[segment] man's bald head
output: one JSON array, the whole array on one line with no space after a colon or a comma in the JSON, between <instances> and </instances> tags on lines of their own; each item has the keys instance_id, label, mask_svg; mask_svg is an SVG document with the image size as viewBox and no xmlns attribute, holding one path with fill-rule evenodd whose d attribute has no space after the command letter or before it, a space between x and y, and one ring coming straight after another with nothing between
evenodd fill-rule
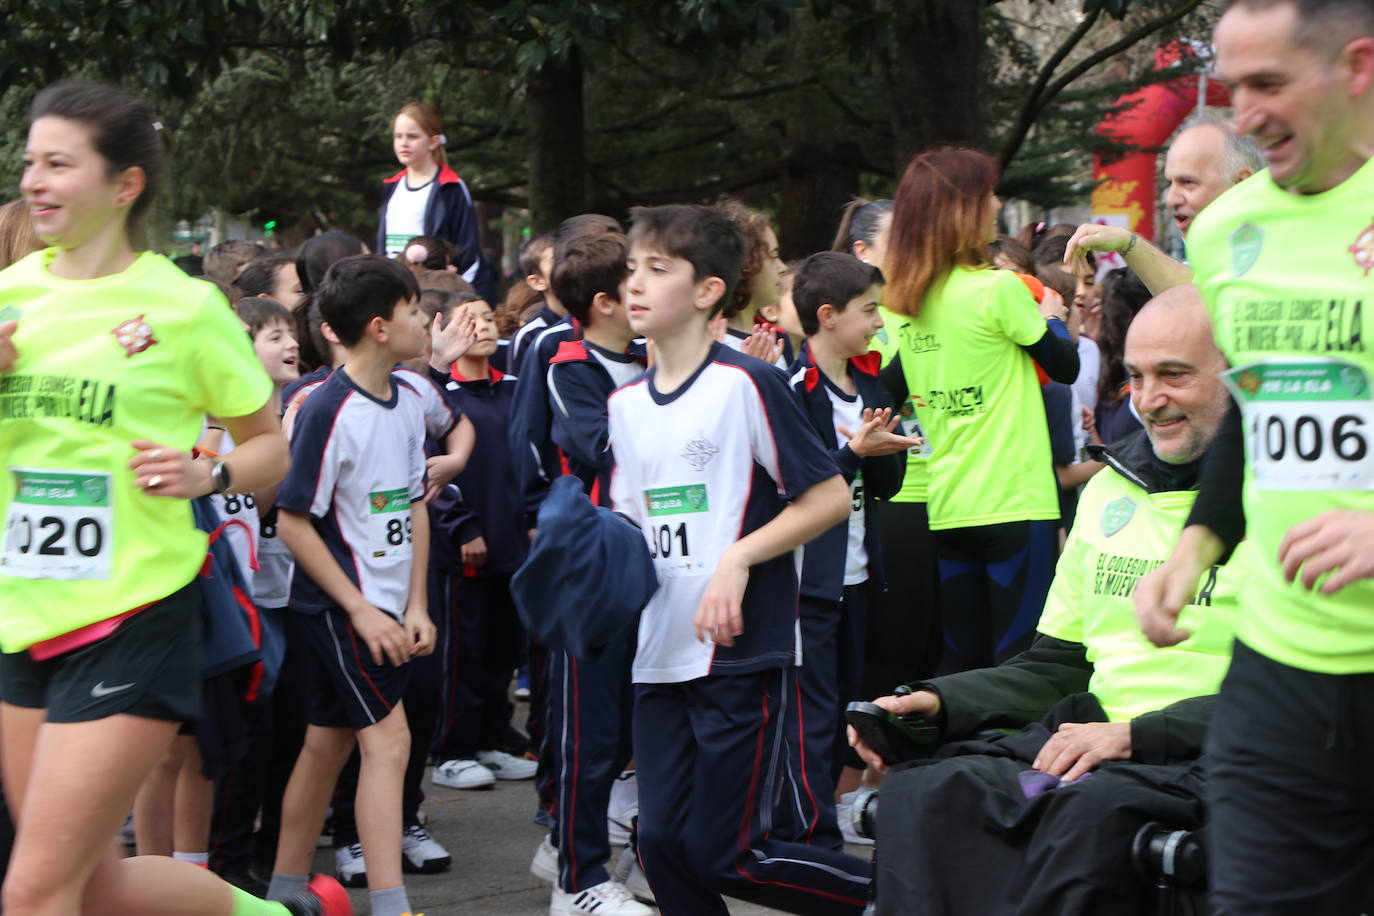
<instances>
[{"instance_id":1,"label":"man's bald head","mask_svg":"<svg viewBox=\"0 0 1374 916\"><path fill-rule=\"evenodd\" d=\"M1189 122L1177 136L1166 154L1164 171L1168 186L1165 201L1180 232L1185 236L1195 216L1230 187L1253 174L1261 165L1258 151L1252 142L1240 136L1223 120L1208 116Z\"/></svg>"},{"instance_id":2,"label":"man's bald head","mask_svg":"<svg viewBox=\"0 0 1374 916\"><path fill-rule=\"evenodd\" d=\"M1132 401L1141 418L1157 457L1172 464L1183 464L1200 458L1214 437L1228 406L1228 396L1219 376L1227 364L1213 340L1211 323L1196 287L1188 285L1168 289L1149 301L1133 320L1126 337L1124 360L1130 382Z\"/></svg>"}]
</instances>

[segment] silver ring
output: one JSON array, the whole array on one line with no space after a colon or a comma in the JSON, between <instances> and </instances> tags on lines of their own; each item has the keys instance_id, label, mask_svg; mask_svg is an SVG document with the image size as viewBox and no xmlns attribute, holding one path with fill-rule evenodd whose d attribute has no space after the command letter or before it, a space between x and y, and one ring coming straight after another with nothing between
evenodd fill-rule
<instances>
[{"instance_id":1,"label":"silver ring","mask_svg":"<svg viewBox=\"0 0 1374 916\"><path fill-rule=\"evenodd\" d=\"M155 475L148 481L148 488L152 489L160 487L163 481L162 476L160 475Z\"/></svg>"}]
</instances>

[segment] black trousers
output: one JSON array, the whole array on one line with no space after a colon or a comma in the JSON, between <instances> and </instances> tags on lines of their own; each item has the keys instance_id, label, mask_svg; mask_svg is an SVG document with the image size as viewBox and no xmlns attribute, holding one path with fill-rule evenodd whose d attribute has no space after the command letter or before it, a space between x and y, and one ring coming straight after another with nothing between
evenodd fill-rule
<instances>
[{"instance_id":1,"label":"black trousers","mask_svg":"<svg viewBox=\"0 0 1374 916\"><path fill-rule=\"evenodd\" d=\"M877 502L877 508L882 534L882 548L886 589L873 594L868 617L864 667L860 691L864 700L890 694L896 685L935 676L941 653L940 584L933 536L929 529L926 503Z\"/></svg>"},{"instance_id":2,"label":"black trousers","mask_svg":"<svg viewBox=\"0 0 1374 916\"><path fill-rule=\"evenodd\" d=\"M1211 815L1208 838L1212 877L1211 905L1216 916L1274 916L1296 914L1350 916L1374 909L1374 673L1347 675L1320 674L1283 665L1236 642L1231 667L1221 689L1208 746Z\"/></svg>"},{"instance_id":3,"label":"black trousers","mask_svg":"<svg viewBox=\"0 0 1374 916\"><path fill-rule=\"evenodd\" d=\"M1202 824L1204 777L1198 764L1159 766L1109 761L1078 782L1027 799L1019 779L1060 723L1104 720L1100 707L1090 694L1066 698L1042 721L1003 738L955 743L942 750L944 757L889 774L880 791L877 813L877 913L881 916L999 916L1146 916L1153 912L1149 888L1134 873L1130 857L1132 839L1141 826L1154 819L1180 829L1194 829Z\"/></svg>"}]
</instances>

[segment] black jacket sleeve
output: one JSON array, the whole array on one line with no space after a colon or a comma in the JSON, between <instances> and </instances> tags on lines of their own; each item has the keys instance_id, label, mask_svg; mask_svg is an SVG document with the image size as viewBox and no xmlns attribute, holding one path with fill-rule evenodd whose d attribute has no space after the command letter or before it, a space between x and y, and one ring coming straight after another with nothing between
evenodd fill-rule
<instances>
[{"instance_id":1,"label":"black jacket sleeve","mask_svg":"<svg viewBox=\"0 0 1374 916\"><path fill-rule=\"evenodd\" d=\"M1022 347L1036 362L1053 381L1070 384L1076 380L1079 370L1079 360L1077 348L1057 319L1050 319L1045 333L1036 343Z\"/></svg>"},{"instance_id":2,"label":"black jacket sleeve","mask_svg":"<svg viewBox=\"0 0 1374 916\"><path fill-rule=\"evenodd\" d=\"M1132 760L1146 764L1165 764L1196 760L1202 755L1204 741L1211 719L1216 699L1215 694L1184 699L1163 709L1138 716L1131 724Z\"/></svg>"},{"instance_id":3,"label":"black jacket sleeve","mask_svg":"<svg viewBox=\"0 0 1374 916\"><path fill-rule=\"evenodd\" d=\"M1063 698L1086 691L1093 669L1083 644L1058 639L1041 634L1028 649L999 666L948 675L909 685L912 689L932 689L940 695L944 740L957 740L991 728L1019 728L1041 719Z\"/></svg>"},{"instance_id":4,"label":"black jacket sleeve","mask_svg":"<svg viewBox=\"0 0 1374 916\"><path fill-rule=\"evenodd\" d=\"M1222 542L1225 549L1222 563L1244 537L1246 528L1243 503L1244 455L1243 424L1239 409L1233 401L1204 458L1199 486L1199 492L1186 524L1207 526Z\"/></svg>"}]
</instances>

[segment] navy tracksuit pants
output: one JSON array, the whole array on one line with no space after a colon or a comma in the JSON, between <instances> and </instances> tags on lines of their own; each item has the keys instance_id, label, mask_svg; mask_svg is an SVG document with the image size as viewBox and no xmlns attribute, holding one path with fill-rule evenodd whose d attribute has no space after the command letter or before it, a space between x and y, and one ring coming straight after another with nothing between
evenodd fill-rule
<instances>
[{"instance_id":1,"label":"navy tracksuit pants","mask_svg":"<svg viewBox=\"0 0 1374 916\"><path fill-rule=\"evenodd\" d=\"M775 669L751 674L710 676L684 683L635 685L634 747L639 789L638 851L663 916L729 916L721 894L800 914L861 914L868 900L872 868L869 862L831 850L781 841L771 836L774 807L785 760L784 722L795 691L796 669Z\"/></svg>"},{"instance_id":2,"label":"navy tracksuit pants","mask_svg":"<svg viewBox=\"0 0 1374 916\"><path fill-rule=\"evenodd\" d=\"M802 641L802 666L798 669L793 696L787 708L784 727L787 745L787 769L771 835L779 839L841 851L844 842L837 823L834 791L849 751L845 736L843 710L847 703L858 699L863 670L868 609L868 583L846 586L839 602L804 596L800 600L800 622Z\"/></svg>"},{"instance_id":3,"label":"navy tracksuit pants","mask_svg":"<svg viewBox=\"0 0 1374 916\"><path fill-rule=\"evenodd\" d=\"M439 633L436 655L440 658L443 682L439 725L434 740L434 760L473 759L479 750L492 750L506 747L513 710L507 696L512 674L517 665L524 634L510 593L510 575L466 577L437 573L444 581L440 604L431 606Z\"/></svg>"},{"instance_id":4,"label":"navy tracksuit pants","mask_svg":"<svg viewBox=\"0 0 1374 916\"><path fill-rule=\"evenodd\" d=\"M548 715L545 740L556 808L551 839L559 850L559 887L572 893L593 887L609 879L607 867L610 853L607 814L612 786L632 756L631 726L634 694L630 671L637 644L637 632L632 628L605 648L595 660L579 659L563 651L548 653Z\"/></svg>"}]
</instances>

